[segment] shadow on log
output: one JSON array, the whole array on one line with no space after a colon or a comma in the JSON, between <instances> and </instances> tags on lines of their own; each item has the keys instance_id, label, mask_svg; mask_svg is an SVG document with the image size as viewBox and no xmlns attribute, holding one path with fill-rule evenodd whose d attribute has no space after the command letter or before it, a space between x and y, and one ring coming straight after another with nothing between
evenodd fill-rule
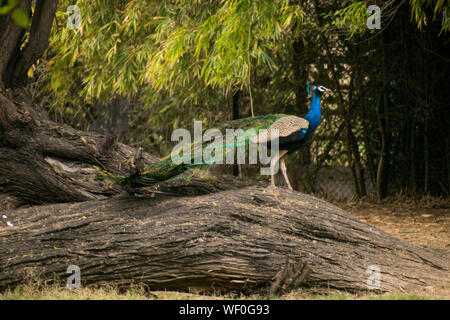
<instances>
[{"instance_id":1,"label":"shadow on log","mask_svg":"<svg viewBox=\"0 0 450 320\"><path fill-rule=\"evenodd\" d=\"M254 186L217 192L199 196L169 196L158 194L151 198L123 197L109 200L38 206L5 212L14 227L0 226L0 288L16 285L31 275L51 279L56 275L65 280L67 267L73 263L81 268L82 285L103 284L124 286L135 283L147 284L151 290L162 289L221 291L237 290L243 292L253 292L261 288L275 295L299 286L333 288L355 291L367 290L368 266L378 266L381 272L381 291L392 291L414 289L449 283L449 252L419 246L403 241L358 220L346 212L329 203L307 195L283 189L268 189Z\"/></svg>"}]
</instances>

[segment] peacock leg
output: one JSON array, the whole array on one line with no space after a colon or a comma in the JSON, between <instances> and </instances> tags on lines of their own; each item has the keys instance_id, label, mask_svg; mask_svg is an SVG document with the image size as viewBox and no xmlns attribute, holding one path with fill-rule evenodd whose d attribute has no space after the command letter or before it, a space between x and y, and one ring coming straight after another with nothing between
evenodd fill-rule
<instances>
[{"instance_id":1,"label":"peacock leg","mask_svg":"<svg viewBox=\"0 0 450 320\"><path fill-rule=\"evenodd\" d=\"M293 188L292 188L287 175L287 169L286 167L284 158L281 158L280 160L280 164L281 170L285 179L287 185L290 190L293 190Z\"/></svg>"},{"instance_id":2,"label":"peacock leg","mask_svg":"<svg viewBox=\"0 0 450 320\"><path fill-rule=\"evenodd\" d=\"M271 187L275 187L275 177L274 179L275 173L275 167L278 161L279 164L279 162L281 157L282 157L288 152L285 150L280 150L278 154L273 156L270 163L271 181Z\"/></svg>"},{"instance_id":3,"label":"peacock leg","mask_svg":"<svg viewBox=\"0 0 450 320\"><path fill-rule=\"evenodd\" d=\"M270 187L276 187L275 184L275 177L274 179L275 174L274 172L275 170L275 166L276 164L279 159L279 157L274 157L271 159L270 166L271 179L271 183Z\"/></svg>"}]
</instances>

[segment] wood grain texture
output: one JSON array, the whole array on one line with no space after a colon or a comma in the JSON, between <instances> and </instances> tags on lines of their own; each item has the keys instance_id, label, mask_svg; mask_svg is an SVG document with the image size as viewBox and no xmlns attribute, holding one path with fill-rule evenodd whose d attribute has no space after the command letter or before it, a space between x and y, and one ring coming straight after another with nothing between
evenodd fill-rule
<instances>
[{"instance_id":1,"label":"wood grain texture","mask_svg":"<svg viewBox=\"0 0 450 320\"><path fill-rule=\"evenodd\" d=\"M13 227L0 227L0 287L4 288L24 281L31 275L51 279L56 275L65 280L67 266L73 263L81 267L82 285L94 284L127 285L140 282L154 289L172 289L185 290L196 289L228 291L233 290L248 292L265 288L278 293L280 287L313 286L319 288L334 288L352 291L367 290L367 267L377 265L381 271L381 291L407 290L449 283L449 252L419 246L403 241L358 220L346 212L322 200L293 191L255 187L246 187L198 196L173 197L158 195L151 198L125 198L41 206L11 211L4 214L14 223ZM292 269L291 274L303 277L299 283L288 285L278 278L287 269ZM308 273L302 272L306 265Z\"/></svg>"}]
</instances>

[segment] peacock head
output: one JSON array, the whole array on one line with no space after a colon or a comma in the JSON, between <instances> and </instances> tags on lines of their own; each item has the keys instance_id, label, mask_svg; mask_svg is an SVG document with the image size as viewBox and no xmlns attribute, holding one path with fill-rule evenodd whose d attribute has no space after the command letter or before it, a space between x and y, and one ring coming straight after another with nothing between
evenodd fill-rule
<instances>
[{"instance_id":1,"label":"peacock head","mask_svg":"<svg viewBox=\"0 0 450 320\"><path fill-rule=\"evenodd\" d=\"M330 91L332 91L331 90L322 85L315 85L313 92L320 96L324 93ZM307 85L307 91L308 95L310 94L310 90L311 82L310 80Z\"/></svg>"}]
</instances>

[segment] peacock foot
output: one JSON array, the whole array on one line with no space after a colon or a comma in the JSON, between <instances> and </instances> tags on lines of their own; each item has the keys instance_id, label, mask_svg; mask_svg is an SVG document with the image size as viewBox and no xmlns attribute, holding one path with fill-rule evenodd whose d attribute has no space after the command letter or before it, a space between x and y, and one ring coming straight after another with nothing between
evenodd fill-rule
<instances>
[{"instance_id":1,"label":"peacock foot","mask_svg":"<svg viewBox=\"0 0 450 320\"><path fill-rule=\"evenodd\" d=\"M279 188L275 185L275 184L271 184L267 186L266 189L270 191L273 190L271 191L276 190Z\"/></svg>"}]
</instances>

